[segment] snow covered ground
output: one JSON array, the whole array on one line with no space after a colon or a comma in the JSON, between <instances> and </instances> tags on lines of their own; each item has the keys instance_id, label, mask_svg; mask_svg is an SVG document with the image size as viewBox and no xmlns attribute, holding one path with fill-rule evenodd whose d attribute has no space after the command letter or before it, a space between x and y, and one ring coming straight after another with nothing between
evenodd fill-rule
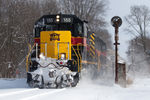
<instances>
[{"instance_id":1,"label":"snow covered ground","mask_svg":"<svg viewBox=\"0 0 150 100\"><path fill-rule=\"evenodd\" d=\"M150 100L150 78L146 78L142 79L138 79L134 80L134 83L126 88L123 88L117 85L112 85L114 84L109 85L105 85L101 83L103 82L96 82L96 83L89 81L91 80L82 79L78 85L77 87L73 88L55 89L39 89L35 88L35 89L28 88L27 84L25 79L0 79L0 100Z\"/></svg>"}]
</instances>

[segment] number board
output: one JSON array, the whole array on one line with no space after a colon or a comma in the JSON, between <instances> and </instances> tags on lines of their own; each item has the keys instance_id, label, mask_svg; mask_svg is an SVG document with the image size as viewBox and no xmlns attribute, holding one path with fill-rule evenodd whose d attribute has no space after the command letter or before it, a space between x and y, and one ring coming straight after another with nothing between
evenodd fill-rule
<instances>
[{"instance_id":1,"label":"number board","mask_svg":"<svg viewBox=\"0 0 150 100\"><path fill-rule=\"evenodd\" d=\"M62 22L60 23L72 23L73 22L73 18L69 17L62 17L60 21ZM54 23L59 23L57 22L56 22L56 18L51 18L53 17L49 18L46 18L46 22L47 24Z\"/></svg>"},{"instance_id":2,"label":"number board","mask_svg":"<svg viewBox=\"0 0 150 100\"><path fill-rule=\"evenodd\" d=\"M54 19L55 18L46 18L46 23L51 23L55 22Z\"/></svg>"},{"instance_id":3,"label":"number board","mask_svg":"<svg viewBox=\"0 0 150 100\"><path fill-rule=\"evenodd\" d=\"M63 17L61 20L62 23L72 23L73 21L74 20L70 17Z\"/></svg>"}]
</instances>

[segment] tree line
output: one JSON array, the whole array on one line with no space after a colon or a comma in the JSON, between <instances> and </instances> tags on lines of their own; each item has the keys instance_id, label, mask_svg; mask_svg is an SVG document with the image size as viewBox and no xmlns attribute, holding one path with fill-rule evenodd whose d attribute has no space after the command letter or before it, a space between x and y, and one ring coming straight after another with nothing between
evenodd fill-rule
<instances>
[{"instance_id":1,"label":"tree line","mask_svg":"<svg viewBox=\"0 0 150 100\"><path fill-rule=\"evenodd\" d=\"M130 63L128 72L129 71L133 73L136 74L136 73L140 75L142 74L146 74L150 73L150 43L149 45L150 41L150 10L147 6L143 5L133 5L135 6L131 6L129 15L126 16L125 19L128 26L125 30L128 34L132 35L134 37L129 41L129 45L127 53Z\"/></svg>"}]
</instances>

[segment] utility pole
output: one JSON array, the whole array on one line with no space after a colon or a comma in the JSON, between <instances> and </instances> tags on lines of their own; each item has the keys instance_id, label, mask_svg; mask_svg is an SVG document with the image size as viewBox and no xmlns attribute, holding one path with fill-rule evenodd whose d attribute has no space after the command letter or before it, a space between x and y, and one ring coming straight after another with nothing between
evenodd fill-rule
<instances>
[{"instance_id":1,"label":"utility pole","mask_svg":"<svg viewBox=\"0 0 150 100\"><path fill-rule=\"evenodd\" d=\"M118 83L118 45L120 45L120 43L118 43L119 38L118 35L118 30L122 23L122 19L118 16L114 16L111 20L111 23L112 25L115 29L115 44L114 42L115 48L115 83Z\"/></svg>"}]
</instances>

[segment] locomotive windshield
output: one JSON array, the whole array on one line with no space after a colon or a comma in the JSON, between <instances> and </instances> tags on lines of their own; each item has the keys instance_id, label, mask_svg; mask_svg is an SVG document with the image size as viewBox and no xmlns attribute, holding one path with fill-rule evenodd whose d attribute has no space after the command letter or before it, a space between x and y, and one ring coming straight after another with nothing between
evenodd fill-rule
<instances>
[{"instance_id":1,"label":"locomotive windshield","mask_svg":"<svg viewBox=\"0 0 150 100\"><path fill-rule=\"evenodd\" d=\"M61 31L59 30L64 31L71 31L73 37L74 36L82 36L84 35L83 28L83 22L76 17L72 15L69 16L61 15L61 17L62 18L58 17L59 18L61 19L58 19L57 20L57 15L53 15L49 16L44 16L36 22L35 27L36 25L35 30L35 37L39 37L40 36L40 32L43 31Z\"/></svg>"},{"instance_id":2,"label":"locomotive windshield","mask_svg":"<svg viewBox=\"0 0 150 100\"><path fill-rule=\"evenodd\" d=\"M67 30L72 31L71 28L72 30L72 25L70 24L59 24L61 25L57 24L50 24L52 25L47 25L45 26L45 30L42 31L49 31L62 30Z\"/></svg>"}]
</instances>

